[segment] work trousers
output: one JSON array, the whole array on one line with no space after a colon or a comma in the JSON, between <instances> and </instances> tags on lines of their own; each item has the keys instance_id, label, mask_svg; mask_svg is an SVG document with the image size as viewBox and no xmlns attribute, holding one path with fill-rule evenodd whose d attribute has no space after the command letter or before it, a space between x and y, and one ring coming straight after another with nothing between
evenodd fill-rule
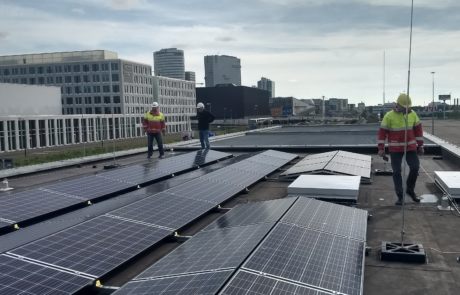
<instances>
[{"instance_id":1,"label":"work trousers","mask_svg":"<svg viewBox=\"0 0 460 295\"><path fill-rule=\"evenodd\" d=\"M202 150L203 149L208 149L210 148L209 137L209 130L199 130L199 136Z\"/></svg>"},{"instance_id":2,"label":"work trousers","mask_svg":"<svg viewBox=\"0 0 460 295\"><path fill-rule=\"evenodd\" d=\"M163 143L162 138L162 134L160 133L147 133L148 145L148 157L151 157L153 154L153 145L154 139L155 139L157 143L160 156L164 155Z\"/></svg>"},{"instance_id":3,"label":"work trousers","mask_svg":"<svg viewBox=\"0 0 460 295\"><path fill-rule=\"evenodd\" d=\"M390 152L391 159L391 163L393 171L393 179L396 195L397 193L398 198L402 198L404 195L402 183L401 169L401 165L403 160L404 154L403 152ZM407 192L414 192L416 182L418 175L420 163L419 165L419 159L416 151L408 151L406 154L406 161L409 167L409 174L406 182L407 186Z\"/></svg>"}]
</instances>

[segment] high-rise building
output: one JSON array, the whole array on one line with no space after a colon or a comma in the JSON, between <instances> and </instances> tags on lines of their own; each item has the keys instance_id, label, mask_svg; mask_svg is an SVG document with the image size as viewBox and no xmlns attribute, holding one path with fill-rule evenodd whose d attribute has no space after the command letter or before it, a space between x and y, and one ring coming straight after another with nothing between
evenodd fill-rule
<instances>
[{"instance_id":1,"label":"high-rise building","mask_svg":"<svg viewBox=\"0 0 460 295\"><path fill-rule=\"evenodd\" d=\"M204 56L205 72L205 87L213 87L219 84L233 84L237 86L241 86L241 63L240 59L232 56L222 55L214 55L210 56Z\"/></svg>"},{"instance_id":2,"label":"high-rise building","mask_svg":"<svg viewBox=\"0 0 460 295\"><path fill-rule=\"evenodd\" d=\"M269 91L270 93L270 97L275 97L275 82L267 78L263 77L257 83L257 88Z\"/></svg>"},{"instance_id":3,"label":"high-rise building","mask_svg":"<svg viewBox=\"0 0 460 295\"><path fill-rule=\"evenodd\" d=\"M104 50L93 50L91 51L81 51L0 56L0 82L35 85L48 85L59 86L61 91L62 114L128 114L143 113L150 108L153 98L151 66L144 64L119 59L117 53Z\"/></svg>"},{"instance_id":4,"label":"high-rise building","mask_svg":"<svg viewBox=\"0 0 460 295\"><path fill-rule=\"evenodd\" d=\"M186 71L185 74L185 80L187 81L191 81L195 82L196 80L196 75L194 71Z\"/></svg>"},{"instance_id":5,"label":"high-rise building","mask_svg":"<svg viewBox=\"0 0 460 295\"><path fill-rule=\"evenodd\" d=\"M165 77L157 76L153 78L154 100L160 104L160 109L164 114L166 118L166 124L168 133L176 133L180 132L191 131L191 121L190 117L196 115L196 99L195 82L176 79Z\"/></svg>"},{"instance_id":6,"label":"high-rise building","mask_svg":"<svg viewBox=\"0 0 460 295\"><path fill-rule=\"evenodd\" d=\"M158 51L154 52L153 56L154 60L154 70L155 76L160 76L172 78L177 79L185 80L184 59L184 51L176 48L168 48L166 49L162 49Z\"/></svg>"}]
</instances>

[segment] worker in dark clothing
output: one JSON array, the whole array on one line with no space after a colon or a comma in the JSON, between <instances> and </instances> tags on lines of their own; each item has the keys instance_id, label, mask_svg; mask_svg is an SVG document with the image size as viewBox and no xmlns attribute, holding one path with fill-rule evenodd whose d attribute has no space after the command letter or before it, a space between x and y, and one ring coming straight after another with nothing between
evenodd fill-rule
<instances>
[{"instance_id":1,"label":"worker in dark clothing","mask_svg":"<svg viewBox=\"0 0 460 295\"><path fill-rule=\"evenodd\" d=\"M215 117L209 111L205 110L204 104L200 102L200 103L197 104L197 118L198 122L199 136L202 150L203 149L208 149L210 148L209 137L209 124L214 121Z\"/></svg>"}]
</instances>

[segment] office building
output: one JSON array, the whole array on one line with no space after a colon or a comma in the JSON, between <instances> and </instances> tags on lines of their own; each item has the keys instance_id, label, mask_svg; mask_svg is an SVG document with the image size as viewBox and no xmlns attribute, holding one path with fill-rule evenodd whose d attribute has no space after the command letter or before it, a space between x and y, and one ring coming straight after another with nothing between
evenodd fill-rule
<instances>
[{"instance_id":1,"label":"office building","mask_svg":"<svg viewBox=\"0 0 460 295\"><path fill-rule=\"evenodd\" d=\"M196 80L196 76L195 72L191 71L186 71L185 74L185 80L190 81L191 81L195 82Z\"/></svg>"},{"instance_id":2,"label":"office building","mask_svg":"<svg viewBox=\"0 0 460 295\"><path fill-rule=\"evenodd\" d=\"M205 74L205 87L213 87L219 84L232 84L236 86L241 86L241 63L240 59L232 56L222 55L215 55L211 56L204 56Z\"/></svg>"},{"instance_id":3,"label":"office building","mask_svg":"<svg viewBox=\"0 0 460 295\"><path fill-rule=\"evenodd\" d=\"M269 91L270 93L270 97L275 97L275 82L267 78L263 77L257 83L257 88Z\"/></svg>"},{"instance_id":4,"label":"office building","mask_svg":"<svg viewBox=\"0 0 460 295\"><path fill-rule=\"evenodd\" d=\"M153 94L151 66L144 64L119 59L117 53L104 50L94 50L90 51L81 51L0 56L0 82L20 84L57 86L61 88L62 114L140 114L146 112L153 100Z\"/></svg>"},{"instance_id":5,"label":"office building","mask_svg":"<svg viewBox=\"0 0 460 295\"><path fill-rule=\"evenodd\" d=\"M207 110L211 111L217 119L240 119L270 116L269 101L269 92L267 91L255 88L243 86L217 86L215 87L206 87L196 88L197 101L205 104Z\"/></svg>"},{"instance_id":6,"label":"office building","mask_svg":"<svg viewBox=\"0 0 460 295\"><path fill-rule=\"evenodd\" d=\"M160 109L164 114L166 118L167 132L170 133L174 133L191 131L190 117L196 115L196 101L195 82L182 80L158 76L153 77L154 100L160 104Z\"/></svg>"},{"instance_id":7,"label":"office building","mask_svg":"<svg viewBox=\"0 0 460 295\"><path fill-rule=\"evenodd\" d=\"M155 76L160 76L172 78L176 79L185 80L184 59L184 51L176 48L169 48L165 49L162 49L153 53L154 60L154 70Z\"/></svg>"}]
</instances>

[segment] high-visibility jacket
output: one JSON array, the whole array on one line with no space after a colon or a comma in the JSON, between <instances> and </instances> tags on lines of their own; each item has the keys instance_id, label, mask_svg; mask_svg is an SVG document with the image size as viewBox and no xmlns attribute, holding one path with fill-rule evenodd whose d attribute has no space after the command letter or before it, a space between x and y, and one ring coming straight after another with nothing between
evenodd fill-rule
<instances>
[{"instance_id":1,"label":"high-visibility jacket","mask_svg":"<svg viewBox=\"0 0 460 295\"><path fill-rule=\"evenodd\" d=\"M383 150L385 146L385 141L387 138L388 142L389 152L404 152L405 141L405 131L406 127L405 122L405 113L392 110L385 114L378 132L378 149ZM419 118L415 112L411 110L407 115L407 151L413 151L417 150L417 147L423 146L423 129Z\"/></svg>"},{"instance_id":2,"label":"high-visibility jacket","mask_svg":"<svg viewBox=\"0 0 460 295\"><path fill-rule=\"evenodd\" d=\"M143 125L144 130L148 133L159 133L166 128L165 121L165 117L162 112L154 113L153 113L150 111L144 114Z\"/></svg>"}]
</instances>

